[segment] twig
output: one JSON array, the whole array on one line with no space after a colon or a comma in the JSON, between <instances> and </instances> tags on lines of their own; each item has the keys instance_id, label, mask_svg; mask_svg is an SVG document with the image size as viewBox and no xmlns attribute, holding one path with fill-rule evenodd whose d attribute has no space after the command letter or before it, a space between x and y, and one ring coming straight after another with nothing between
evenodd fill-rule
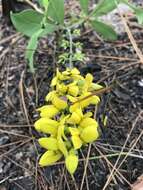
<instances>
[{"instance_id":1,"label":"twig","mask_svg":"<svg viewBox=\"0 0 143 190\"><path fill-rule=\"evenodd\" d=\"M88 165L89 159L91 148L91 143L88 148L88 151L85 164L84 171L81 184L80 189L81 190L83 189L84 181L85 178Z\"/></svg>"},{"instance_id":2,"label":"twig","mask_svg":"<svg viewBox=\"0 0 143 190\"><path fill-rule=\"evenodd\" d=\"M130 137L132 132L135 127L137 122L140 117L141 114L139 113L137 118L135 120L133 124L129 134L128 135L124 144L118 157L115 164L114 165L114 166L105 184L103 188L103 190L105 190L109 184L112 178L112 177L115 173L114 170L115 172L115 168L116 168L122 154L125 148ZM129 150L125 156L125 157L121 163L123 163L124 160L125 162L125 160L129 154L130 152L131 154L131 150L134 148L132 145L132 149ZM138 136L141 137L143 133L143 132L142 130L142 133ZM120 164L120 165L117 169L116 171L119 169L122 164Z\"/></svg>"},{"instance_id":3,"label":"twig","mask_svg":"<svg viewBox=\"0 0 143 190\"><path fill-rule=\"evenodd\" d=\"M125 29L127 33L131 43L133 47L141 62L142 65L143 63L143 55L140 49L139 49L137 44L134 38L128 25L125 18L121 15L123 14L120 14L122 21L124 25Z\"/></svg>"},{"instance_id":4,"label":"twig","mask_svg":"<svg viewBox=\"0 0 143 190\"><path fill-rule=\"evenodd\" d=\"M35 5L37 4L35 4L29 0L23 0L28 4L34 9L38 12L41 13L42 13L44 12Z\"/></svg>"}]
</instances>

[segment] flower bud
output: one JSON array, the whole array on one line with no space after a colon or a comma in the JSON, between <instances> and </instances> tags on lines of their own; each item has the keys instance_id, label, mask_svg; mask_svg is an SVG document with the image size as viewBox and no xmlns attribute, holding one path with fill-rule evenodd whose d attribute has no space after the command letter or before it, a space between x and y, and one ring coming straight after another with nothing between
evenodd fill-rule
<instances>
[{"instance_id":1,"label":"flower bud","mask_svg":"<svg viewBox=\"0 0 143 190\"><path fill-rule=\"evenodd\" d=\"M54 105L44 105L46 106L42 106L42 107L37 109L39 112L40 110L40 116L43 117L51 118L55 116L59 111Z\"/></svg>"},{"instance_id":2,"label":"flower bud","mask_svg":"<svg viewBox=\"0 0 143 190\"><path fill-rule=\"evenodd\" d=\"M40 138L38 141L41 146L42 147L49 150L58 150L58 146L57 139L52 137L47 137L49 138L45 137L42 137L44 138Z\"/></svg>"},{"instance_id":3,"label":"flower bud","mask_svg":"<svg viewBox=\"0 0 143 190\"><path fill-rule=\"evenodd\" d=\"M51 165L58 161L62 156L63 155L59 152L55 152L50 150L48 151L46 151L41 157L39 163L40 166L46 166Z\"/></svg>"},{"instance_id":4,"label":"flower bud","mask_svg":"<svg viewBox=\"0 0 143 190\"><path fill-rule=\"evenodd\" d=\"M75 154L71 154L67 156L65 161L66 167L69 172L71 175L74 174L75 170L77 169L78 163L78 156L74 155Z\"/></svg>"},{"instance_id":5,"label":"flower bud","mask_svg":"<svg viewBox=\"0 0 143 190\"><path fill-rule=\"evenodd\" d=\"M56 135L57 133L59 123L56 121L51 119L45 118L40 118L40 119L36 121L34 125L36 130L40 132L47 133L52 135Z\"/></svg>"}]
</instances>

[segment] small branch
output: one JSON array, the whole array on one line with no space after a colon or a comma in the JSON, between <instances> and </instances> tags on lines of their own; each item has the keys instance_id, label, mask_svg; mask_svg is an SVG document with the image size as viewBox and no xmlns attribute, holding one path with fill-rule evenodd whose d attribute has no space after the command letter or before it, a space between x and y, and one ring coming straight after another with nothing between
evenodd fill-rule
<instances>
[{"instance_id":1,"label":"small branch","mask_svg":"<svg viewBox=\"0 0 143 190\"><path fill-rule=\"evenodd\" d=\"M29 0L23 0L28 4L34 9L38 12L42 13L44 12L35 5L37 4L35 4Z\"/></svg>"}]
</instances>

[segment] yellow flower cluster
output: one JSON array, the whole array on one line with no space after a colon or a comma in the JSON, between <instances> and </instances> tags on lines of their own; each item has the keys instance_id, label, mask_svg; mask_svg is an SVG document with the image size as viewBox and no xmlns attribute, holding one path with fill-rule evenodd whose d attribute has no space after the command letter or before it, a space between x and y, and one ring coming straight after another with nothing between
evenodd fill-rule
<instances>
[{"instance_id":1,"label":"yellow flower cluster","mask_svg":"<svg viewBox=\"0 0 143 190\"><path fill-rule=\"evenodd\" d=\"M57 161L63 156L65 157L65 162L67 170L72 174L74 173L78 165L78 157L77 152L81 147L87 143L91 143L97 139L99 135L98 130L98 124L95 119L92 118L92 112L87 111L87 107L92 104L97 105L100 101L99 97L95 95L91 96L93 90L98 90L103 87L93 82L93 77L91 74L87 74L85 77L81 76L79 70L73 68L72 70L68 69L64 72L60 72L57 68L57 72L51 83L52 91L47 94L46 98L47 104L38 109L40 113L41 118L36 121L34 125L37 131L47 134L47 137L39 138L39 144L47 150L41 157L39 163L42 166L46 166L51 165Z\"/></svg>"}]
</instances>

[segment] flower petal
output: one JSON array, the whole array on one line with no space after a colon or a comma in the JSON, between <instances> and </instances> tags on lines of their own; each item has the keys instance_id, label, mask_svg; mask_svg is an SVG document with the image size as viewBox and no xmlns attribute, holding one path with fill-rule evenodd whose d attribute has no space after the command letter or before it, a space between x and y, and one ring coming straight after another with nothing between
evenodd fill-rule
<instances>
[{"instance_id":1,"label":"flower petal","mask_svg":"<svg viewBox=\"0 0 143 190\"><path fill-rule=\"evenodd\" d=\"M79 75L80 73L80 72L77 68L73 68L71 71L71 74L74 75Z\"/></svg>"},{"instance_id":2,"label":"flower petal","mask_svg":"<svg viewBox=\"0 0 143 190\"><path fill-rule=\"evenodd\" d=\"M45 137L42 137L44 138L40 138L38 141L41 146L42 147L49 150L58 150L58 146L57 139L52 137L47 137L49 138Z\"/></svg>"},{"instance_id":3,"label":"flower petal","mask_svg":"<svg viewBox=\"0 0 143 190\"><path fill-rule=\"evenodd\" d=\"M82 130L82 132L80 136L83 141L87 143L90 143L94 141L98 138L99 134L97 128L98 127L93 126L89 126L85 128Z\"/></svg>"},{"instance_id":4,"label":"flower petal","mask_svg":"<svg viewBox=\"0 0 143 190\"><path fill-rule=\"evenodd\" d=\"M79 90L78 86L74 85L75 86L69 86L68 90L68 94L69 94L75 97L78 95L79 91Z\"/></svg>"},{"instance_id":5,"label":"flower petal","mask_svg":"<svg viewBox=\"0 0 143 190\"><path fill-rule=\"evenodd\" d=\"M71 138L75 151L77 149L80 149L82 145L82 141L78 135L73 135Z\"/></svg>"},{"instance_id":6,"label":"flower petal","mask_svg":"<svg viewBox=\"0 0 143 190\"><path fill-rule=\"evenodd\" d=\"M58 78L56 77L54 77L51 82L51 87L55 86L57 84L58 80Z\"/></svg>"},{"instance_id":7,"label":"flower petal","mask_svg":"<svg viewBox=\"0 0 143 190\"><path fill-rule=\"evenodd\" d=\"M63 100L55 95L52 100L53 105L58 109L61 110L65 109L67 106L67 102Z\"/></svg>"},{"instance_id":8,"label":"flower petal","mask_svg":"<svg viewBox=\"0 0 143 190\"><path fill-rule=\"evenodd\" d=\"M47 133L52 135L56 135L57 133L59 123L57 121L47 118L40 118L40 119L36 121L34 125L36 130L40 132Z\"/></svg>"},{"instance_id":9,"label":"flower petal","mask_svg":"<svg viewBox=\"0 0 143 190\"><path fill-rule=\"evenodd\" d=\"M54 105L44 105L46 106L41 106L43 107L36 109L41 112L40 115L42 117L46 117L51 118L55 116L59 111Z\"/></svg>"},{"instance_id":10,"label":"flower petal","mask_svg":"<svg viewBox=\"0 0 143 190\"><path fill-rule=\"evenodd\" d=\"M99 90L103 88L104 87L96 83L92 83L91 86L91 90Z\"/></svg>"},{"instance_id":11,"label":"flower petal","mask_svg":"<svg viewBox=\"0 0 143 190\"><path fill-rule=\"evenodd\" d=\"M77 113L75 112L73 112L71 116L67 121L67 123L74 124L78 124L79 123L81 119Z\"/></svg>"},{"instance_id":12,"label":"flower petal","mask_svg":"<svg viewBox=\"0 0 143 190\"><path fill-rule=\"evenodd\" d=\"M93 126L94 125L97 129L98 125L98 124L96 120L92 118L85 118L80 122L80 126L84 128L88 126L92 126L91 125Z\"/></svg>"},{"instance_id":13,"label":"flower petal","mask_svg":"<svg viewBox=\"0 0 143 190\"><path fill-rule=\"evenodd\" d=\"M41 157L39 163L40 166L46 166L54 164L55 162L59 160L62 156L63 155L59 152L56 152L56 153L53 151L46 151Z\"/></svg>"}]
</instances>

